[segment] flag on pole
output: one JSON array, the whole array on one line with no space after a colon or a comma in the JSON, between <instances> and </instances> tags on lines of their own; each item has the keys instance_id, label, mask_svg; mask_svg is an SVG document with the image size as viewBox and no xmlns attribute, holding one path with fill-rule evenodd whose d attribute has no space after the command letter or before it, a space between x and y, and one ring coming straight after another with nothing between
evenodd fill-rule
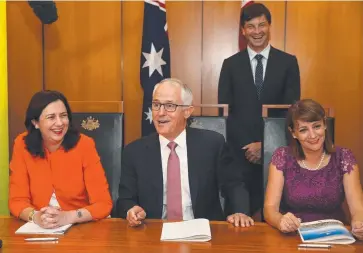
<instances>
[{"instance_id":1,"label":"flag on pole","mask_svg":"<svg viewBox=\"0 0 363 253\"><path fill-rule=\"evenodd\" d=\"M239 47L240 51L245 50L247 46L247 42L241 31L242 24L240 22L239 30L238 28L239 34ZM241 7L240 18L242 13L244 7L245 7L253 3L254 3L254 1L248 0L242 0Z\"/></svg>"},{"instance_id":2,"label":"flag on pole","mask_svg":"<svg viewBox=\"0 0 363 253\"><path fill-rule=\"evenodd\" d=\"M154 86L162 80L170 77L170 50L167 27L165 0L161 0L157 1L153 0L144 0L144 17L143 26L142 45L140 77L141 84L144 91L142 119L142 137L155 131L152 119L151 105Z\"/></svg>"},{"instance_id":3,"label":"flag on pole","mask_svg":"<svg viewBox=\"0 0 363 253\"><path fill-rule=\"evenodd\" d=\"M8 149L9 151L8 142L9 138L8 131L8 94L7 71L7 41L6 18L6 1L0 1L0 181L0 215L9 215L8 206L8 193L9 171L9 158Z\"/></svg>"}]
</instances>

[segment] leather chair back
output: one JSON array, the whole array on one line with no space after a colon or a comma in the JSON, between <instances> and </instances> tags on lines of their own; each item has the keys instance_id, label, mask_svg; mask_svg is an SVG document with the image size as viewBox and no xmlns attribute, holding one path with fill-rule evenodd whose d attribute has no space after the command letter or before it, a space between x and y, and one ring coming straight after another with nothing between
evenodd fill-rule
<instances>
[{"instance_id":1,"label":"leather chair back","mask_svg":"<svg viewBox=\"0 0 363 253\"><path fill-rule=\"evenodd\" d=\"M80 132L94 139L98 153L100 157L109 185L110 192L114 206L111 215L113 218L116 214L115 209L118 196L118 192L121 173L121 155L123 147L123 113L77 113L73 113L73 120L75 125L79 128Z\"/></svg>"},{"instance_id":2,"label":"leather chair back","mask_svg":"<svg viewBox=\"0 0 363 253\"><path fill-rule=\"evenodd\" d=\"M204 129L214 131L219 133L223 135L226 141L227 137L227 127L228 105L222 104L202 104L200 105L195 105L194 107L203 109L204 108L220 108L220 116L193 116L189 118L188 122L188 126L194 128ZM225 206L226 206L225 200L220 193L220 202L223 210L225 210Z\"/></svg>"},{"instance_id":3,"label":"leather chair back","mask_svg":"<svg viewBox=\"0 0 363 253\"><path fill-rule=\"evenodd\" d=\"M192 116L189 120L189 127L203 129L211 130L217 132L221 134L226 138L226 130L227 118L223 116Z\"/></svg>"}]
</instances>

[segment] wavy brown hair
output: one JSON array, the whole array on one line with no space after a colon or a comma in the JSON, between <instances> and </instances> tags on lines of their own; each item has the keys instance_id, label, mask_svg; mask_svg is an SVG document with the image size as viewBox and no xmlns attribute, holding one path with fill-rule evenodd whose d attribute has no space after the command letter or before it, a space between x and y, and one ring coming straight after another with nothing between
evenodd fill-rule
<instances>
[{"instance_id":1,"label":"wavy brown hair","mask_svg":"<svg viewBox=\"0 0 363 253\"><path fill-rule=\"evenodd\" d=\"M286 123L289 131L288 132L289 145L292 151L292 155L299 160L302 160L306 158L303 150L299 141L293 137L292 133L297 126L297 121L300 120L306 122L313 122L323 120L324 125L327 126L326 121L326 116L324 108L317 102L311 99L305 99L298 101L290 107L287 114ZM329 129L326 127L325 131L325 135L324 148L325 152L329 154L335 152L335 149L329 133Z\"/></svg>"},{"instance_id":2,"label":"wavy brown hair","mask_svg":"<svg viewBox=\"0 0 363 253\"><path fill-rule=\"evenodd\" d=\"M45 155L43 144L43 141L40 129L36 129L31 120L39 121L39 118L42 112L49 104L58 100L62 101L66 108L68 115L69 121L69 125L67 133L65 135L61 145L62 145L66 152L73 148L78 142L80 138L80 134L77 129L73 126L72 113L69 104L67 100L63 94L57 91L46 90L35 93L31 99L26 112L26 115L24 124L27 130L27 134L24 139L28 152L34 156L38 156L44 159Z\"/></svg>"}]
</instances>

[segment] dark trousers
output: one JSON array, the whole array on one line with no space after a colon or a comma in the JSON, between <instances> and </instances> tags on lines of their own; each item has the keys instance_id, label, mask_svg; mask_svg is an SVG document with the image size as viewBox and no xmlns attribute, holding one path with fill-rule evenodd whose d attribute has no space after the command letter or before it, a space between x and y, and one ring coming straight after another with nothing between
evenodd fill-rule
<instances>
[{"instance_id":1,"label":"dark trousers","mask_svg":"<svg viewBox=\"0 0 363 253\"><path fill-rule=\"evenodd\" d=\"M264 197L263 184L263 169L262 165L260 165L252 164L250 167L251 169L247 175L248 180L247 181L247 187L249 192L250 198L250 211L251 215L254 215L257 211L261 211L263 206Z\"/></svg>"},{"instance_id":2,"label":"dark trousers","mask_svg":"<svg viewBox=\"0 0 363 253\"><path fill-rule=\"evenodd\" d=\"M235 158L238 162L240 167L243 172L245 180L247 190L249 191L250 211L250 216L254 215L257 211L261 211L263 206L264 197L263 182L263 166L260 164L254 164L248 161L245 156L245 151L239 148L233 148Z\"/></svg>"}]
</instances>

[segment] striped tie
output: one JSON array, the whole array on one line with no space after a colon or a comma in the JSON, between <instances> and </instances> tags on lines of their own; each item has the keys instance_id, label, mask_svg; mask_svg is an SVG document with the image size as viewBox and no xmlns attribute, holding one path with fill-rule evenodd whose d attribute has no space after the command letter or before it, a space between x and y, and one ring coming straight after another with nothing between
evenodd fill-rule
<instances>
[{"instance_id":1,"label":"striped tie","mask_svg":"<svg viewBox=\"0 0 363 253\"><path fill-rule=\"evenodd\" d=\"M255 71L255 87L256 85L258 99L260 100L262 90L263 86L263 66L262 61L263 57L261 54L257 54L255 57L255 58L257 61L257 65Z\"/></svg>"}]
</instances>

